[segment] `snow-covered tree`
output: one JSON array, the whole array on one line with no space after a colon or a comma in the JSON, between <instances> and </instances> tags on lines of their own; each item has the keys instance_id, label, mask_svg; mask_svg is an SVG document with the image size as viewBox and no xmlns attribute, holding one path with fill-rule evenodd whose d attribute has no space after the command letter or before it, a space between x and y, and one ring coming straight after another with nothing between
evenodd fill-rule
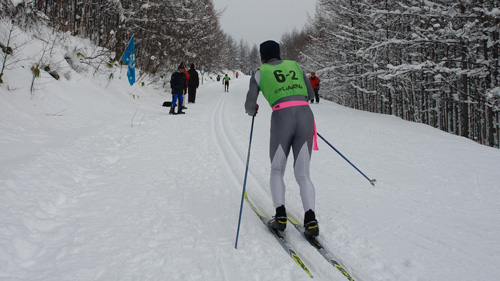
<instances>
[{"instance_id":1,"label":"snow-covered tree","mask_svg":"<svg viewBox=\"0 0 500 281\"><path fill-rule=\"evenodd\" d=\"M378 0L319 0L315 16L310 25L313 29L310 42L302 51L301 57L307 68L316 70L322 78L322 95L344 105L365 110L399 116L407 120L425 123L445 131L473 139L486 145L499 147L499 135L499 48L500 12L498 0L463 0L459 1L437 0L404 0L400 1Z\"/></svg>"}]
</instances>

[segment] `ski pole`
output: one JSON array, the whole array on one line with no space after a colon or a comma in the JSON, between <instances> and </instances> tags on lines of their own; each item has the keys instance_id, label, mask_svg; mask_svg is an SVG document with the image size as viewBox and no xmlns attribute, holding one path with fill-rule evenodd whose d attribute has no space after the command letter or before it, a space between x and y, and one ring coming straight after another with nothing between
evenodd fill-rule
<instances>
[{"instance_id":1,"label":"ski pole","mask_svg":"<svg viewBox=\"0 0 500 281\"><path fill-rule=\"evenodd\" d=\"M244 179L242 194L241 201L239 216L237 231L235 245L235 249L237 249L238 240L242 213L243 206L246 187L246 183L248 171L250 155L250 153L252 138L253 133L254 121L255 116L252 117L250 136L248 151L245 174Z\"/></svg>"},{"instance_id":2,"label":"ski pole","mask_svg":"<svg viewBox=\"0 0 500 281\"><path fill-rule=\"evenodd\" d=\"M343 158L361 174L369 181L372 186L375 186L376 180L377 179L371 179L369 178L360 170L353 164L341 153L331 144L324 138L318 133L316 134L324 141L334 150Z\"/></svg>"}]
</instances>

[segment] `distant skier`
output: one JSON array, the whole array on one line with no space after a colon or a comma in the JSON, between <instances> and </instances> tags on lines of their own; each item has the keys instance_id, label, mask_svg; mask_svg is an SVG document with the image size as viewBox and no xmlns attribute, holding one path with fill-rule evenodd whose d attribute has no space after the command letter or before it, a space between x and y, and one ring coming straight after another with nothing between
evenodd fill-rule
<instances>
[{"instance_id":1,"label":"distant skier","mask_svg":"<svg viewBox=\"0 0 500 281\"><path fill-rule=\"evenodd\" d=\"M230 77L226 74L224 78L223 79L224 86L225 92L228 92L229 88L229 83Z\"/></svg>"},{"instance_id":2,"label":"distant skier","mask_svg":"<svg viewBox=\"0 0 500 281\"><path fill-rule=\"evenodd\" d=\"M319 229L315 214L315 189L309 174L310 159L313 147L315 131L314 117L308 102L314 98L314 92L304 73L295 61L285 60L280 59L280 45L274 41L265 41L260 46L261 60L263 64L251 77L245 104L245 108L248 115L255 116L258 109L257 100L260 90L273 109L271 119L270 142L270 154L271 166L270 185L273 202L276 209L276 215L269 223L272 228L282 231L286 228L287 218L285 206L285 185L283 179L287 160L290 150L293 150L295 177L300 188L300 193L305 214L304 218L305 234L309 236L319 236Z\"/></svg>"}]
</instances>

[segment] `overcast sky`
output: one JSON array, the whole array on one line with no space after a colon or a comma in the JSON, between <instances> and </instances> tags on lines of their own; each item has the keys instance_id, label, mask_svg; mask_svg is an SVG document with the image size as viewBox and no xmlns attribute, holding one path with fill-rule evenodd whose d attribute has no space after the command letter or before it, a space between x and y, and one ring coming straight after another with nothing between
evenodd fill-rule
<instances>
[{"instance_id":1,"label":"overcast sky","mask_svg":"<svg viewBox=\"0 0 500 281\"><path fill-rule=\"evenodd\" d=\"M249 43L251 47L255 44L258 45L267 40L274 40L278 42L285 32L291 32L295 27L297 31L301 30L307 20L307 15L314 16L316 0L212 0L217 11L227 8L221 18L221 25L224 32L230 35L239 42L242 39Z\"/></svg>"}]
</instances>

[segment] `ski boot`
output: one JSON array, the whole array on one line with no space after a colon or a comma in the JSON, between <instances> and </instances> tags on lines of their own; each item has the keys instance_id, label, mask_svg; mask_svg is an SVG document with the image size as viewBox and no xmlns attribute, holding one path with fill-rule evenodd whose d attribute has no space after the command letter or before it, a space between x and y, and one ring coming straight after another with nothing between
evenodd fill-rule
<instances>
[{"instance_id":1,"label":"ski boot","mask_svg":"<svg viewBox=\"0 0 500 281\"><path fill-rule=\"evenodd\" d=\"M169 112L170 115L176 115L175 111L175 107L173 106L171 106L171 108Z\"/></svg>"},{"instance_id":2,"label":"ski boot","mask_svg":"<svg viewBox=\"0 0 500 281\"><path fill-rule=\"evenodd\" d=\"M304 234L309 238L318 236L319 234L319 230L318 221L316 220L314 211L310 209L305 213L304 220Z\"/></svg>"},{"instance_id":3,"label":"ski boot","mask_svg":"<svg viewBox=\"0 0 500 281\"><path fill-rule=\"evenodd\" d=\"M183 107L179 105L178 107L177 114L184 114L186 113L182 111Z\"/></svg>"},{"instance_id":4,"label":"ski boot","mask_svg":"<svg viewBox=\"0 0 500 281\"><path fill-rule=\"evenodd\" d=\"M277 208L276 209L276 214L269 222L269 226L273 229L280 231L284 231L286 227L287 221L286 211L284 206L283 205Z\"/></svg>"}]
</instances>

